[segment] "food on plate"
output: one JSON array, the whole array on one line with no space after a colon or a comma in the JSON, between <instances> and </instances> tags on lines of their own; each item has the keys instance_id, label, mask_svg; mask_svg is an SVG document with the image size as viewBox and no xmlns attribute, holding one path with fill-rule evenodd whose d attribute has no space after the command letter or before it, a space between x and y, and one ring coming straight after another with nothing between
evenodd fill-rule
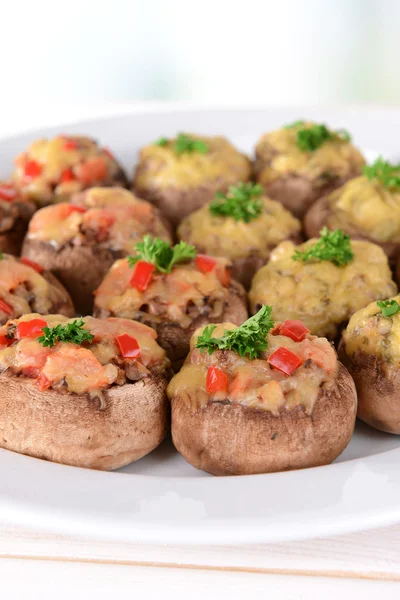
<instances>
[{"instance_id":1,"label":"food on plate","mask_svg":"<svg viewBox=\"0 0 400 600\"><path fill-rule=\"evenodd\" d=\"M24 257L19 259L11 255L0 253L0 325L4 325L9 319L14 319L28 313L53 314L61 314L72 318L75 314L75 310L71 299L67 291L54 276L51 272L44 270L42 266Z\"/></svg>"},{"instance_id":2,"label":"food on plate","mask_svg":"<svg viewBox=\"0 0 400 600\"><path fill-rule=\"evenodd\" d=\"M340 228L354 238L366 239L381 246L392 261L399 255L400 241L400 165L392 165L379 157L372 165L365 166L362 175L350 181L315 203L307 213L304 223L306 232L309 237L314 236L322 226L326 226L330 229Z\"/></svg>"},{"instance_id":3,"label":"food on plate","mask_svg":"<svg viewBox=\"0 0 400 600\"><path fill-rule=\"evenodd\" d=\"M229 258L232 262L232 277L248 288L254 273L265 264L272 249L283 240L290 238L297 242L301 241L300 233L301 223L278 202L272 200L265 196L260 185L242 182L235 186L231 186L227 193L218 192L212 202L205 205L185 218L178 228L178 237L195 246L202 253Z\"/></svg>"},{"instance_id":4,"label":"food on plate","mask_svg":"<svg viewBox=\"0 0 400 600\"><path fill-rule=\"evenodd\" d=\"M184 217L214 198L216 192L227 190L230 185L249 180L251 175L251 164L248 158L237 150L225 137L208 137L181 133L172 139L163 138L141 149L132 187L138 195L155 203L172 223L176 224Z\"/></svg>"},{"instance_id":5,"label":"food on plate","mask_svg":"<svg viewBox=\"0 0 400 600\"><path fill-rule=\"evenodd\" d=\"M44 268L53 270L70 292L79 313L86 314L91 312L93 303L93 292L100 283L109 268L116 259L132 253L135 245L145 234L149 233L170 241L171 237L169 227L164 223L157 210L150 203L140 200L127 190L116 188L92 188L73 196L71 203L61 203L43 208L37 211L30 223L28 232L23 245L23 255L41 264Z\"/></svg>"},{"instance_id":6,"label":"food on plate","mask_svg":"<svg viewBox=\"0 0 400 600\"><path fill-rule=\"evenodd\" d=\"M210 322L220 322L228 320L239 325L247 318L247 302L244 290L240 284L230 279L230 261L224 258L217 258L197 253L194 247L182 242L172 247L163 240L146 236L143 241L137 244L133 256L116 261L95 293L95 317L106 318L111 316L135 319L152 327L157 331L159 344L167 351L167 355L175 365L184 359L189 350L190 337L197 328Z\"/></svg>"},{"instance_id":7,"label":"food on plate","mask_svg":"<svg viewBox=\"0 0 400 600\"><path fill-rule=\"evenodd\" d=\"M334 349L326 339L313 336L304 324L296 320L274 323L271 317L272 306L263 306L257 314L237 328L232 323L212 324L196 331L191 341L191 351L179 373L172 378L167 389L172 411L172 436L175 447L192 466L215 475L230 475L253 474L302 468L328 464L337 458L349 442L354 429L357 401L354 384L348 372L338 360Z\"/></svg>"},{"instance_id":8,"label":"food on plate","mask_svg":"<svg viewBox=\"0 0 400 600\"><path fill-rule=\"evenodd\" d=\"M156 341L156 332L139 323L122 319L99 320L89 317L79 320L69 319L60 315L43 316L38 314L30 314L7 322L0 330L0 446L6 449L51 461L82 467L109 470L121 467L144 456L160 444L166 434L167 424L167 402L165 392L169 363Z\"/></svg>"},{"instance_id":9,"label":"food on plate","mask_svg":"<svg viewBox=\"0 0 400 600\"><path fill-rule=\"evenodd\" d=\"M60 201L67 201L74 193L93 186L127 186L127 179L125 173L111 152L106 148L100 147L97 142L87 137L59 135L50 139L40 139L34 142L22 153L16 157L13 178L16 185L24 197L34 201L41 206Z\"/></svg>"},{"instance_id":10,"label":"food on plate","mask_svg":"<svg viewBox=\"0 0 400 600\"><path fill-rule=\"evenodd\" d=\"M267 195L281 202L298 217L302 217L309 207L318 199L342 185L348 180L360 174L365 161L359 150L351 144L350 135L344 130L330 130L325 125L304 121L297 121L280 129L263 135L256 145L255 171L257 180L263 187Z\"/></svg>"},{"instance_id":11,"label":"food on plate","mask_svg":"<svg viewBox=\"0 0 400 600\"><path fill-rule=\"evenodd\" d=\"M358 412L358 417L368 424L380 430L400 435L400 295L388 300L373 302L355 313L351 318L347 327L343 333L339 349L341 359L346 365L354 379L359 399Z\"/></svg>"},{"instance_id":12,"label":"food on plate","mask_svg":"<svg viewBox=\"0 0 400 600\"><path fill-rule=\"evenodd\" d=\"M13 183L0 180L0 251L12 254L19 255L21 247L28 225L29 221L36 209L35 204L24 198L21 195L16 189Z\"/></svg>"},{"instance_id":13,"label":"food on plate","mask_svg":"<svg viewBox=\"0 0 400 600\"><path fill-rule=\"evenodd\" d=\"M312 239L298 246L289 241L282 242L271 254L269 262L255 274L249 294L251 312L257 312L261 306L268 301L273 305L273 316L276 320L295 319L302 320L314 335L325 336L333 341L353 313L374 300L384 299L396 293L398 289L393 281L386 255L380 247L367 241L350 240L349 236L338 230L331 232L324 228L319 239Z\"/></svg>"}]
</instances>

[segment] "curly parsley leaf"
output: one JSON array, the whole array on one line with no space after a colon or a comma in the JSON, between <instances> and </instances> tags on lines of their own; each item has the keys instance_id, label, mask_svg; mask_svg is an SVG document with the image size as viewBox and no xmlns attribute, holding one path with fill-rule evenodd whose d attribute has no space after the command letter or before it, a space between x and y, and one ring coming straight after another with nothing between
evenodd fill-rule
<instances>
[{"instance_id":1,"label":"curly parsley leaf","mask_svg":"<svg viewBox=\"0 0 400 600\"><path fill-rule=\"evenodd\" d=\"M160 146L162 147L167 146L169 141L168 138L164 137L160 137L155 143L154 141L154 145Z\"/></svg>"},{"instance_id":2,"label":"curly parsley leaf","mask_svg":"<svg viewBox=\"0 0 400 600\"><path fill-rule=\"evenodd\" d=\"M302 126L307 122L303 120L298 120L284 126L285 129L291 129L296 128Z\"/></svg>"},{"instance_id":3,"label":"curly parsley leaf","mask_svg":"<svg viewBox=\"0 0 400 600\"><path fill-rule=\"evenodd\" d=\"M179 133L175 139L172 143L171 146L176 155L181 155L187 153L191 153L196 152L201 154L205 154L209 151L209 147L203 140L195 138L183 133ZM163 147L170 145L170 139L162 137L154 143L157 145Z\"/></svg>"},{"instance_id":4,"label":"curly parsley leaf","mask_svg":"<svg viewBox=\"0 0 400 600\"><path fill-rule=\"evenodd\" d=\"M375 179L382 185L387 188L398 189L400 188L400 164L393 164L393 165L379 157L373 164L363 166L363 175L367 177L370 180Z\"/></svg>"},{"instance_id":5,"label":"curly parsley leaf","mask_svg":"<svg viewBox=\"0 0 400 600\"><path fill-rule=\"evenodd\" d=\"M272 310L271 306L265 305L253 316L236 329L225 331L222 337L215 338L211 336L217 325L207 325L197 340L196 347L202 352L207 349L208 354L212 354L216 350L230 350L235 352L242 357L247 356L251 359L259 357L268 347L267 335L274 325L274 322L271 317Z\"/></svg>"},{"instance_id":6,"label":"curly parsley leaf","mask_svg":"<svg viewBox=\"0 0 400 600\"><path fill-rule=\"evenodd\" d=\"M227 195L221 192L217 192L215 199L209 206L210 212L215 215L230 216L236 221L242 221L248 223L259 216L263 210L263 204L260 197L262 193L262 187L258 184L249 183L240 183L236 186L230 186Z\"/></svg>"},{"instance_id":7,"label":"curly parsley leaf","mask_svg":"<svg viewBox=\"0 0 400 600\"><path fill-rule=\"evenodd\" d=\"M384 301L377 301L377 305L381 310L382 315L385 317L391 317L398 313L400 310L400 306L396 300L386 300Z\"/></svg>"},{"instance_id":8,"label":"curly parsley leaf","mask_svg":"<svg viewBox=\"0 0 400 600\"><path fill-rule=\"evenodd\" d=\"M197 257L197 253L195 247L182 241L172 247L165 241L159 238L152 239L150 235L145 235L142 241L135 245L136 255L127 257L129 265L131 268L140 260L153 264L159 272L166 273L170 273L174 265L186 262Z\"/></svg>"},{"instance_id":9,"label":"curly parsley leaf","mask_svg":"<svg viewBox=\"0 0 400 600\"><path fill-rule=\"evenodd\" d=\"M94 336L88 330L83 329L85 322L81 319L79 319L65 325L66 326L60 324L52 328L46 327L43 328L43 335L39 337L37 341L43 346L53 347L58 342L66 342L80 345L85 342L92 343L94 338Z\"/></svg>"},{"instance_id":10,"label":"curly parsley leaf","mask_svg":"<svg viewBox=\"0 0 400 600\"><path fill-rule=\"evenodd\" d=\"M313 245L303 252L296 250L292 258L294 260L308 262L312 260L323 261L329 261L338 266L346 265L353 260L354 256L351 246L350 236L344 234L342 230L329 231L327 227L323 227L320 233L320 239Z\"/></svg>"},{"instance_id":11,"label":"curly parsley leaf","mask_svg":"<svg viewBox=\"0 0 400 600\"><path fill-rule=\"evenodd\" d=\"M298 122L297 124L293 124L292 127L298 127L300 125L296 135L296 145L303 151L312 152L318 149L328 140L335 140L344 142L348 142L352 139L350 135L345 129L340 129L336 131L332 131L327 128L325 124L316 124L303 127L304 123Z\"/></svg>"}]
</instances>

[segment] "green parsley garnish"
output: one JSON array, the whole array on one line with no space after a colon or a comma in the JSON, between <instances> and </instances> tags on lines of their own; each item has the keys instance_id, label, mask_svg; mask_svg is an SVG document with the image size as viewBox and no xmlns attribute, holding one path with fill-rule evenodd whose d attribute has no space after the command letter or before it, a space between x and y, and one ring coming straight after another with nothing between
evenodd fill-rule
<instances>
[{"instance_id":1,"label":"green parsley garnish","mask_svg":"<svg viewBox=\"0 0 400 600\"><path fill-rule=\"evenodd\" d=\"M344 234L342 230L329 231L326 226L320 232L320 238L313 246L302 252L297 249L292 257L293 260L300 260L307 263L313 259L320 261L329 261L338 266L346 265L353 260L354 256L351 246L350 236Z\"/></svg>"},{"instance_id":2,"label":"green parsley garnish","mask_svg":"<svg viewBox=\"0 0 400 600\"><path fill-rule=\"evenodd\" d=\"M236 186L230 186L227 195L221 192L217 192L215 199L209 206L210 212L215 215L231 216L236 221L242 221L248 223L259 216L263 210L263 204L260 197L263 191L261 185L250 183L240 183Z\"/></svg>"},{"instance_id":3,"label":"green parsley garnish","mask_svg":"<svg viewBox=\"0 0 400 600\"><path fill-rule=\"evenodd\" d=\"M251 359L259 357L268 347L268 342L266 338L269 332L274 327L274 322L271 317L272 307L265 304L257 313L246 321L236 329L225 331L222 337L217 338L211 337L216 325L211 324L206 326L196 342L196 347L202 352L207 349L208 354L212 354L216 350L232 350L242 357L247 356Z\"/></svg>"},{"instance_id":4,"label":"green parsley garnish","mask_svg":"<svg viewBox=\"0 0 400 600\"><path fill-rule=\"evenodd\" d=\"M67 324L64 326L60 324L52 328L46 327L42 328L43 335L39 337L37 341L45 347L47 346L52 347L58 342L67 342L79 345L85 342L92 343L94 336L88 330L83 329L85 322L81 319L79 319Z\"/></svg>"},{"instance_id":5,"label":"green parsley garnish","mask_svg":"<svg viewBox=\"0 0 400 600\"><path fill-rule=\"evenodd\" d=\"M290 129L295 128L301 126L302 126L306 123L305 122L304 120L298 120L284 126L285 129Z\"/></svg>"},{"instance_id":6,"label":"green parsley garnish","mask_svg":"<svg viewBox=\"0 0 400 600\"><path fill-rule=\"evenodd\" d=\"M189 135L183 133L179 133L173 143L172 148L177 155L188 153L197 152L201 154L206 154L209 149L208 145L202 140L190 137ZM169 142L168 138L163 137L154 143L155 145L162 146L167 146Z\"/></svg>"},{"instance_id":7,"label":"green parsley garnish","mask_svg":"<svg viewBox=\"0 0 400 600\"><path fill-rule=\"evenodd\" d=\"M331 131L323 124L316 124L309 127L303 127L297 130L296 144L303 151L312 152L316 150L329 140L339 140L344 142L348 142L351 140L351 136L346 130L342 129L335 131ZM299 125L305 123L297 122L290 127L298 127Z\"/></svg>"},{"instance_id":8,"label":"green parsley garnish","mask_svg":"<svg viewBox=\"0 0 400 600\"><path fill-rule=\"evenodd\" d=\"M150 235L145 235L142 241L135 245L136 255L127 257L130 268L132 267L140 260L153 264L157 270L163 273L170 273L175 264L186 262L196 257L197 253L195 247L182 241L172 247L165 241L159 238L152 239Z\"/></svg>"},{"instance_id":9,"label":"green parsley garnish","mask_svg":"<svg viewBox=\"0 0 400 600\"><path fill-rule=\"evenodd\" d=\"M389 317L393 316L399 312L400 310L400 306L396 300L387 300L383 301L377 301L377 305L381 310L382 315L385 317Z\"/></svg>"},{"instance_id":10,"label":"green parsley garnish","mask_svg":"<svg viewBox=\"0 0 400 600\"><path fill-rule=\"evenodd\" d=\"M164 137L160 137L154 144L162 147L168 145L168 138Z\"/></svg>"},{"instance_id":11,"label":"green parsley garnish","mask_svg":"<svg viewBox=\"0 0 400 600\"><path fill-rule=\"evenodd\" d=\"M370 180L377 179L379 183L385 187L395 189L400 187L400 164L395 164L393 165L379 157L372 165L365 165L363 168L363 175L367 177Z\"/></svg>"}]
</instances>

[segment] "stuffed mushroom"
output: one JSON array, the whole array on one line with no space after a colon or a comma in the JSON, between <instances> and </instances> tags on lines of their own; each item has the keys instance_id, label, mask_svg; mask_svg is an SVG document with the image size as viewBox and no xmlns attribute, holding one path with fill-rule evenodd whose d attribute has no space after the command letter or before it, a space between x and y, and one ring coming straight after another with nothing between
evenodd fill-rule
<instances>
[{"instance_id":1,"label":"stuffed mushroom","mask_svg":"<svg viewBox=\"0 0 400 600\"><path fill-rule=\"evenodd\" d=\"M397 288L393 280L386 255L380 247L365 241L352 240L340 230L333 232L323 230L319 239L312 239L297 247L291 242L283 242L272 252L268 264L261 268L255 276L249 294L251 312L255 312L268 301L274 306L273 315L276 320L297 319L303 321L313 334L335 339L352 314L373 300L383 299L396 293Z\"/></svg>"},{"instance_id":2,"label":"stuffed mushroom","mask_svg":"<svg viewBox=\"0 0 400 600\"><path fill-rule=\"evenodd\" d=\"M381 246L387 254L392 262L399 256L400 240L400 167L391 165L379 158L374 164L364 168L364 174L350 181L343 186L317 201L310 209L305 217L304 225L307 237L314 237L323 225L333 230L340 228L354 238L366 239Z\"/></svg>"},{"instance_id":3,"label":"stuffed mushroom","mask_svg":"<svg viewBox=\"0 0 400 600\"><path fill-rule=\"evenodd\" d=\"M267 262L270 252L277 244L286 239L291 239L297 242L301 241L301 223L278 202L274 201L263 195L261 186L250 183L241 183L236 186L231 186L227 194L218 193L214 200L185 218L178 228L177 232L180 239L192 244L202 253L229 258L232 262L232 277L241 283L248 289L255 272Z\"/></svg>"},{"instance_id":4,"label":"stuffed mushroom","mask_svg":"<svg viewBox=\"0 0 400 600\"><path fill-rule=\"evenodd\" d=\"M146 236L143 242L137 244L134 256L116 261L95 293L95 304L94 315L100 318L106 318L111 316L135 319L152 327L157 331L159 344L165 349L174 366L180 363L186 356L189 350L190 337L197 328L210 322L219 322L227 320L240 325L247 317L247 304L246 295L241 285L230 279L230 262L226 259L197 254L195 248L183 242L172 247L162 240Z\"/></svg>"},{"instance_id":5,"label":"stuffed mushroom","mask_svg":"<svg viewBox=\"0 0 400 600\"><path fill-rule=\"evenodd\" d=\"M302 121L297 121L278 130L263 135L256 146L255 172L257 181L262 185L267 195L281 202L298 217L302 217L306 211L315 201L354 177L360 174L365 161L360 151L351 144L349 134L342 130L335 131L328 129L325 125Z\"/></svg>"},{"instance_id":6,"label":"stuffed mushroom","mask_svg":"<svg viewBox=\"0 0 400 600\"><path fill-rule=\"evenodd\" d=\"M10 255L1 254L0 259L0 325L4 325L9 319L14 319L31 312L43 314L60 314L71 318L76 314L71 298L66 290L51 272L44 270L42 266L24 257L20 259Z\"/></svg>"},{"instance_id":7,"label":"stuffed mushroom","mask_svg":"<svg viewBox=\"0 0 400 600\"><path fill-rule=\"evenodd\" d=\"M98 287L107 271L116 259L132 253L136 242L142 239L145 234L151 233L169 241L171 237L169 227L164 223L157 210L149 203L138 199L130 192L121 188L92 188L74 196L71 203L62 203L40 209L31 221L23 247L23 255L53 271L69 290L79 313L86 314L91 312L93 304L93 291Z\"/></svg>"},{"instance_id":8,"label":"stuffed mushroom","mask_svg":"<svg viewBox=\"0 0 400 600\"><path fill-rule=\"evenodd\" d=\"M75 466L107 470L119 468L144 456L160 444L167 431L167 404L165 392L169 363L156 341L156 332L142 324L120 319L101 321L88 317L83 320L70 320L60 315L45 316L30 314L9 322L0 329L0 447L38 458Z\"/></svg>"},{"instance_id":9,"label":"stuffed mushroom","mask_svg":"<svg viewBox=\"0 0 400 600\"><path fill-rule=\"evenodd\" d=\"M22 197L13 184L6 181L0 181L0 252L5 252L11 254L19 255L21 250L22 243L30 220L36 209L36 207L34 203Z\"/></svg>"},{"instance_id":10,"label":"stuffed mushroom","mask_svg":"<svg viewBox=\"0 0 400 600\"><path fill-rule=\"evenodd\" d=\"M122 168L108 149L100 147L97 142L87 137L59 135L50 139L41 139L34 142L22 153L16 157L13 177L15 184L23 196L34 201L41 206L56 202L69 200L72 194L93 186L127 186L127 178Z\"/></svg>"},{"instance_id":11,"label":"stuffed mushroom","mask_svg":"<svg viewBox=\"0 0 400 600\"><path fill-rule=\"evenodd\" d=\"M194 211L213 198L217 191L226 191L230 185L249 180L251 175L251 164L248 158L234 147L223 137L210 137L180 134L174 139L162 138L141 150L133 181L133 188L138 195L154 203L175 226L182 218Z\"/></svg>"},{"instance_id":12,"label":"stuffed mushroom","mask_svg":"<svg viewBox=\"0 0 400 600\"><path fill-rule=\"evenodd\" d=\"M231 323L211 325L197 331L191 341L191 351L180 372L173 377L167 389L172 411L171 421L173 442L176 448L191 465L214 475L232 475L253 474L296 469L328 464L337 458L348 444L354 430L357 402L354 384L346 369L338 361L334 349L326 339L313 336L300 321L292 320L274 324L270 317L271 307L263 306L259 313L237 328Z\"/></svg>"},{"instance_id":13,"label":"stuffed mushroom","mask_svg":"<svg viewBox=\"0 0 400 600\"><path fill-rule=\"evenodd\" d=\"M344 331L339 349L341 359L347 367L354 379L358 394L359 401L358 408L358 417L368 424L380 430L400 435L400 295L388 300L375 302L356 312L351 318L347 327Z\"/></svg>"}]
</instances>

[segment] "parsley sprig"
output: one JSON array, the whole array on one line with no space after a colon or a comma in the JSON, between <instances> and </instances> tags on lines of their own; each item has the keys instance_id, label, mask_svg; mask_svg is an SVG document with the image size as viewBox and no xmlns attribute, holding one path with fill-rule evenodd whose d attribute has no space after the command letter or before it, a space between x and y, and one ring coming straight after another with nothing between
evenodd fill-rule
<instances>
[{"instance_id":1,"label":"parsley sprig","mask_svg":"<svg viewBox=\"0 0 400 600\"><path fill-rule=\"evenodd\" d=\"M217 326L211 324L206 326L201 335L197 338L196 347L202 352L207 349L208 354L212 354L216 350L230 350L235 352L242 357L247 356L251 359L258 358L268 347L267 335L274 325L274 322L271 317L272 307L265 304L257 313L246 321L236 329L225 331L222 337L215 338L211 335Z\"/></svg>"},{"instance_id":2,"label":"parsley sprig","mask_svg":"<svg viewBox=\"0 0 400 600\"><path fill-rule=\"evenodd\" d=\"M396 300L386 300L384 301L377 301L377 305L381 310L382 315L385 317L391 317L398 313L400 310L400 306Z\"/></svg>"},{"instance_id":3,"label":"parsley sprig","mask_svg":"<svg viewBox=\"0 0 400 600\"><path fill-rule=\"evenodd\" d=\"M296 143L299 149L303 151L312 152L316 150L329 140L335 140L345 142L349 142L351 138L350 134L344 129L333 131L327 128L325 124L317 124L307 125L305 121L300 120L286 126L285 129L297 129L296 138Z\"/></svg>"},{"instance_id":4,"label":"parsley sprig","mask_svg":"<svg viewBox=\"0 0 400 600\"><path fill-rule=\"evenodd\" d=\"M370 180L377 179L379 183L385 187L395 189L400 188L400 164L391 164L380 157L372 164L363 166L363 174Z\"/></svg>"},{"instance_id":5,"label":"parsley sprig","mask_svg":"<svg viewBox=\"0 0 400 600\"><path fill-rule=\"evenodd\" d=\"M221 192L217 192L215 199L209 206L210 212L215 215L230 216L236 221L243 221L247 223L256 218L260 215L263 209L263 204L260 198L262 191L262 187L258 184L249 183L240 183L236 186L230 186L227 195Z\"/></svg>"},{"instance_id":6,"label":"parsley sprig","mask_svg":"<svg viewBox=\"0 0 400 600\"><path fill-rule=\"evenodd\" d=\"M132 267L140 260L153 264L159 272L166 273L170 273L175 264L186 262L196 257L197 253L195 247L182 241L172 247L165 241L159 238L152 239L150 235L145 235L142 241L135 245L136 254L133 256L128 256L127 259L130 267Z\"/></svg>"},{"instance_id":7,"label":"parsley sprig","mask_svg":"<svg viewBox=\"0 0 400 600\"><path fill-rule=\"evenodd\" d=\"M175 139L172 144L172 149L174 150L175 154L180 155L186 153L190 153L197 152L201 154L206 154L209 149L208 145L202 140L194 138L188 135L183 133L179 133ZM163 137L155 142L155 144L162 147L167 146L169 142L168 138Z\"/></svg>"},{"instance_id":8,"label":"parsley sprig","mask_svg":"<svg viewBox=\"0 0 400 600\"><path fill-rule=\"evenodd\" d=\"M53 347L58 342L67 342L79 345L85 342L93 343L94 335L84 328L85 322L81 319L79 319L65 325L66 326L60 324L52 328L46 327L42 328L43 335L39 337L37 341L43 346Z\"/></svg>"},{"instance_id":9,"label":"parsley sprig","mask_svg":"<svg viewBox=\"0 0 400 600\"><path fill-rule=\"evenodd\" d=\"M320 239L313 245L303 252L296 250L292 258L294 260L308 262L314 259L321 261L329 261L338 266L346 265L353 260L354 256L351 246L350 236L344 234L342 230L329 231L326 226L320 232Z\"/></svg>"}]
</instances>

